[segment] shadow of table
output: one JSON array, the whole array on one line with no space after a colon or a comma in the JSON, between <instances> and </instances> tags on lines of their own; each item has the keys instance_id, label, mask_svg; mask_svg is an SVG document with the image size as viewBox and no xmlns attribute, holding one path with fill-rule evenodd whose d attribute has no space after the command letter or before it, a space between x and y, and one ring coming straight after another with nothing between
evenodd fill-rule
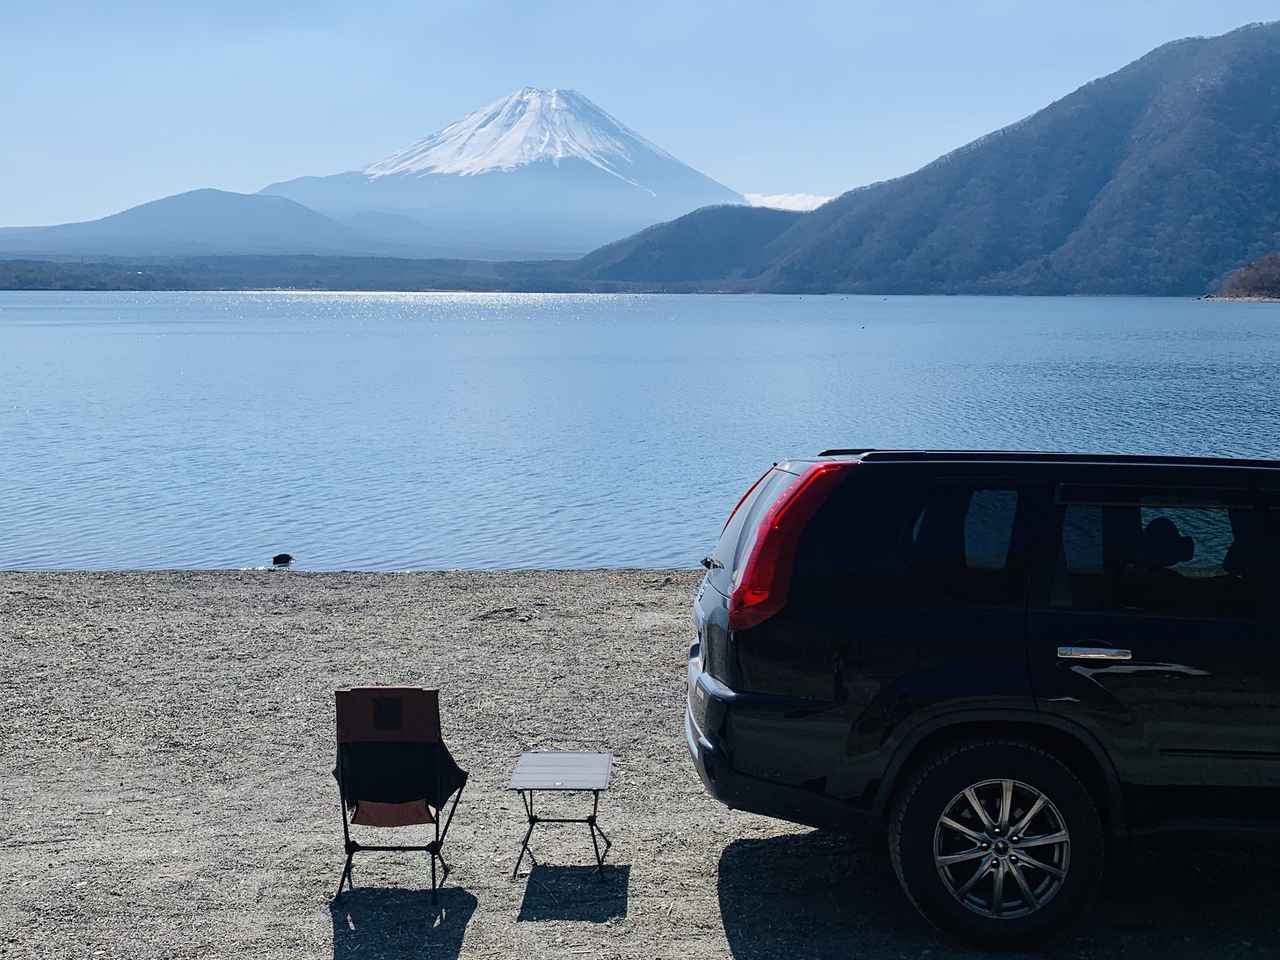
<instances>
[{"instance_id":1,"label":"shadow of table","mask_svg":"<svg viewBox=\"0 0 1280 960\"><path fill-rule=\"evenodd\" d=\"M597 923L603 923L626 916L628 907L630 865L606 864L598 869L594 866L555 866L538 864L529 872L525 893L517 921L564 920Z\"/></svg>"}]
</instances>

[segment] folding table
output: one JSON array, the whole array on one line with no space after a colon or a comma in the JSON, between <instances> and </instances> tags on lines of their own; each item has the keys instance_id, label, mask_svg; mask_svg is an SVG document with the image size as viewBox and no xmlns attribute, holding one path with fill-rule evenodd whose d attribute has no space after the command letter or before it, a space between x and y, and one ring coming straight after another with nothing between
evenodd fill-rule
<instances>
[{"instance_id":1,"label":"folding table","mask_svg":"<svg viewBox=\"0 0 1280 960\"><path fill-rule=\"evenodd\" d=\"M521 755L512 774L510 789L519 793L526 810L528 825L512 875L516 876L525 855L536 865L537 861L529 847L529 841L534 828L540 823L580 823L588 825L597 863L597 871L601 871L611 842L597 823L600 794L609 789L613 757L610 753L558 752L532 752ZM541 816L535 813L534 792L590 792L593 796L591 813L585 817L574 818ZM601 851L597 834L605 843Z\"/></svg>"}]
</instances>

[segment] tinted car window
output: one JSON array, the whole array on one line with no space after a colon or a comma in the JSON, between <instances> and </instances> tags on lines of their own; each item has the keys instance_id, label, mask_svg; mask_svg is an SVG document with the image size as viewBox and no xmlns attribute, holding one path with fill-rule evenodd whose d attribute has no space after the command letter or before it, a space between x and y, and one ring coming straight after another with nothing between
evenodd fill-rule
<instances>
[{"instance_id":1,"label":"tinted car window","mask_svg":"<svg viewBox=\"0 0 1280 960\"><path fill-rule=\"evenodd\" d=\"M965 518L965 566L970 569L1002 570L1007 568L1017 508L1017 492L1009 489L979 489L972 492Z\"/></svg>"},{"instance_id":2,"label":"tinted car window","mask_svg":"<svg viewBox=\"0 0 1280 960\"><path fill-rule=\"evenodd\" d=\"M848 483L815 517L801 544L792 587L798 597L849 606L908 604L1020 604L1023 579L1019 565L1012 563L1019 499L1017 490L961 483L925 484L861 481Z\"/></svg>"},{"instance_id":3,"label":"tinted car window","mask_svg":"<svg viewBox=\"0 0 1280 960\"><path fill-rule=\"evenodd\" d=\"M1251 617L1254 592L1263 555L1263 525L1261 512L1250 507L1213 502L1171 502L1169 497L1154 491L1130 497L1127 504L1112 496L1106 503L1065 503L1060 506L1061 530L1060 546L1051 599L1054 606L1084 611L1120 611L1182 617Z\"/></svg>"},{"instance_id":4,"label":"tinted car window","mask_svg":"<svg viewBox=\"0 0 1280 960\"><path fill-rule=\"evenodd\" d=\"M931 488L927 493L912 545L911 579L913 588L923 600L933 596L941 601L958 604L1009 604L1022 602L1022 575L1010 562L1019 497L1015 489L949 484Z\"/></svg>"}]
</instances>

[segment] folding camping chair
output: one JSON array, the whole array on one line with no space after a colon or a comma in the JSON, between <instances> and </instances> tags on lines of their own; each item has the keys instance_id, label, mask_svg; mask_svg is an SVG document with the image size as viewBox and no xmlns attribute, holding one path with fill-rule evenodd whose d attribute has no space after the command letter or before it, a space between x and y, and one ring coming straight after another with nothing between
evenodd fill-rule
<instances>
[{"instance_id":1,"label":"folding camping chair","mask_svg":"<svg viewBox=\"0 0 1280 960\"><path fill-rule=\"evenodd\" d=\"M443 844L469 773L458 768L441 736L438 690L396 687L368 687L336 690L337 759L334 774L339 787L346 856L335 899L341 895L344 883L354 890L351 878L353 856L360 851L386 852L423 851L430 855L433 901L451 870L442 855ZM350 826L397 827L418 824L434 824L435 840L425 845L364 845L351 838ZM441 816L451 795L453 799L442 825ZM443 872L437 881L437 860Z\"/></svg>"}]
</instances>

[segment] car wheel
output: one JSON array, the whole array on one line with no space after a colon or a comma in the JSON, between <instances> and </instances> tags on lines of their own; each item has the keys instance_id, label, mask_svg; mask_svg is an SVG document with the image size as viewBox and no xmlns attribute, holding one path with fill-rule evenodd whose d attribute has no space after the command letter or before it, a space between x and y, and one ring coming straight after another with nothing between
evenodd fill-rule
<instances>
[{"instance_id":1,"label":"car wheel","mask_svg":"<svg viewBox=\"0 0 1280 960\"><path fill-rule=\"evenodd\" d=\"M1104 861L1104 836L1097 808L1089 792L1069 768L1038 746L1018 741L986 741L965 744L930 757L915 772L894 805L889 827L889 853L904 891L924 917L939 928L987 945L1024 945L1046 939L1078 918L1096 889Z\"/></svg>"}]
</instances>

